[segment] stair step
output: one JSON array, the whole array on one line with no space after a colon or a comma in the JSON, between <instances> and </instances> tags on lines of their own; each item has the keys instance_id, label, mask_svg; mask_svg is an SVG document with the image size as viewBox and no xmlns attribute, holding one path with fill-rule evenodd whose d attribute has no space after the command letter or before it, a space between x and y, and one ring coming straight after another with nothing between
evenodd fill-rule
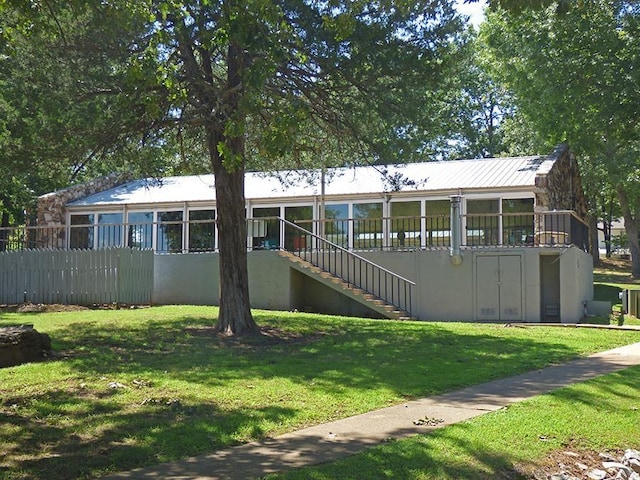
<instances>
[{"instance_id":1,"label":"stair step","mask_svg":"<svg viewBox=\"0 0 640 480\"><path fill-rule=\"evenodd\" d=\"M313 264L309 261L294 254L288 251L280 250L279 255L288 259L292 262L297 264L301 268L309 269L309 272L314 274L333 283L344 290L348 290L352 295L361 297L373 307L388 318L396 320L417 320L406 311L398 310L396 306L387 303L380 298L368 292Z\"/></svg>"}]
</instances>

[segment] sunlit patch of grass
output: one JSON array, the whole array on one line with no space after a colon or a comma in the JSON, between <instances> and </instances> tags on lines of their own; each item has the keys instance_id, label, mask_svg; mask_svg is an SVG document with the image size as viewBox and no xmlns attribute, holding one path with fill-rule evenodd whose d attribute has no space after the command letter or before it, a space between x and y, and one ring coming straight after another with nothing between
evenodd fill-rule
<instances>
[{"instance_id":1,"label":"sunlit patch of grass","mask_svg":"<svg viewBox=\"0 0 640 480\"><path fill-rule=\"evenodd\" d=\"M254 316L266 335L240 339L218 336L214 330L217 308L178 306L140 309L21 314L2 312L0 324L30 323L52 337L55 360L0 369L0 478L83 478L196 455L397 403L531 370L605 349L638 341L639 333L545 328L506 328L501 325L377 321L306 314L256 311Z\"/></svg>"},{"instance_id":2,"label":"sunlit patch of grass","mask_svg":"<svg viewBox=\"0 0 640 480\"><path fill-rule=\"evenodd\" d=\"M533 478L530 474L546 463L546 458L555 452L571 449L601 452L637 448L640 443L640 412L636 401L640 396L640 367L634 367L587 382L558 390L467 421L404 440L394 441L338 461L265 477L271 480L314 480L380 478L401 478L406 480L507 479ZM562 469L556 465L555 475Z\"/></svg>"}]
</instances>

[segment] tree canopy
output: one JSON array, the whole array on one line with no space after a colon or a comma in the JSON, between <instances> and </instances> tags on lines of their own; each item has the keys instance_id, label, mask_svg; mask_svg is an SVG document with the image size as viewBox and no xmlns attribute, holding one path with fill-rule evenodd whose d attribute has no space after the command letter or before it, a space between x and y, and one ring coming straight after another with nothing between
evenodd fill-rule
<instances>
[{"instance_id":1,"label":"tree canopy","mask_svg":"<svg viewBox=\"0 0 640 480\"><path fill-rule=\"evenodd\" d=\"M515 94L518 107L542 136L556 142L567 140L581 156L584 175L594 174L586 183L607 180L617 193L621 205L632 253L634 277L640 276L640 250L638 246L638 215L640 211L640 192L637 187L640 170L640 129L637 121L640 91L637 87L640 81L640 4L616 0L605 2L570 2L562 5L555 2L541 8L515 11L492 7L482 33L493 55L493 63L500 77ZM604 177L599 173L603 167L606 173Z\"/></svg>"},{"instance_id":2,"label":"tree canopy","mask_svg":"<svg viewBox=\"0 0 640 480\"><path fill-rule=\"evenodd\" d=\"M176 142L169 138L159 142L157 136L125 135L125 119L131 116L131 107L124 102L112 102L122 90L127 76L121 66L125 56L117 41L121 35L122 23L96 17L91 11L70 3L61 8L54 3L6 2L0 5L0 154L4 172L0 180L0 212L3 226L26 221L38 195L104 174L120 171L153 175L167 170L165 160L174 154Z\"/></svg>"},{"instance_id":3,"label":"tree canopy","mask_svg":"<svg viewBox=\"0 0 640 480\"><path fill-rule=\"evenodd\" d=\"M154 148L204 152L216 179L217 222L219 233L221 290L219 328L227 334L255 330L249 307L243 181L245 168L268 169L283 166L321 166L339 159L340 163L410 161L413 156L426 153L448 128L436 100L444 96L457 59L463 25L450 0L375 2L362 1L218 0L134 0L102 1L74 0L66 2L8 2L3 9L14 22L2 31L9 49L17 45L31 55L38 80L27 82L43 93L48 84L57 83L48 99L54 103L44 131L59 139L55 149L62 171L85 171L111 159L120 164ZM17 51L7 53L24 77L29 70ZM55 134L55 125L78 127L71 137L68 129ZM35 117L47 111L46 105L37 105ZM45 57L44 65L35 65L39 54ZM37 137L40 145L46 145L45 135ZM21 159L47 156L29 154ZM0 78L11 82L12 73Z\"/></svg>"}]
</instances>

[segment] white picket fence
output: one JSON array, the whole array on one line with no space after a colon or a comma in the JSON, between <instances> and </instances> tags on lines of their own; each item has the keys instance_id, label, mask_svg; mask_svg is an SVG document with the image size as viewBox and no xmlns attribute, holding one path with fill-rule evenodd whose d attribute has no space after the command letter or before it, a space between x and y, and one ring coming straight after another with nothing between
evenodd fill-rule
<instances>
[{"instance_id":1,"label":"white picket fence","mask_svg":"<svg viewBox=\"0 0 640 480\"><path fill-rule=\"evenodd\" d=\"M96 250L31 250L7 252L0 252L0 304L17 304L25 302L49 304L71 304L84 305L117 303L136 304L150 304L153 290L153 269L154 259L152 250L138 250L126 248L111 248Z\"/></svg>"}]
</instances>

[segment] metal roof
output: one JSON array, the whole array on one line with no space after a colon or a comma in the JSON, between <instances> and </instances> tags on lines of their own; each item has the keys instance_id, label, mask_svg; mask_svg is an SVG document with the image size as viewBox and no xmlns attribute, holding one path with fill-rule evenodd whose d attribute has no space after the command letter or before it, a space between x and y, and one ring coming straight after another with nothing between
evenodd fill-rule
<instances>
[{"instance_id":1,"label":"metal roof","mask_svg":"<svg viewBox=\"0 0 640 480\"><path fill-rule=\"evenodd\" d=\"M325 173L325 196L371 194L398 191L444 192L449 191L453 193L460 191L535 187L535 175L547 173L555 161L549 156L527 156L521 157L478 159L416 163L403 165L367 166L328 169ZM214 175L166 177L158 180L150 179L137 180L69 203L68 206L119 205L215 201ZM292 170L271 174L247 172L245 176L245 195L248 200L305 197L309 198L321 194L321 170L297 171Z\"/></svg>"}]
</instances>

